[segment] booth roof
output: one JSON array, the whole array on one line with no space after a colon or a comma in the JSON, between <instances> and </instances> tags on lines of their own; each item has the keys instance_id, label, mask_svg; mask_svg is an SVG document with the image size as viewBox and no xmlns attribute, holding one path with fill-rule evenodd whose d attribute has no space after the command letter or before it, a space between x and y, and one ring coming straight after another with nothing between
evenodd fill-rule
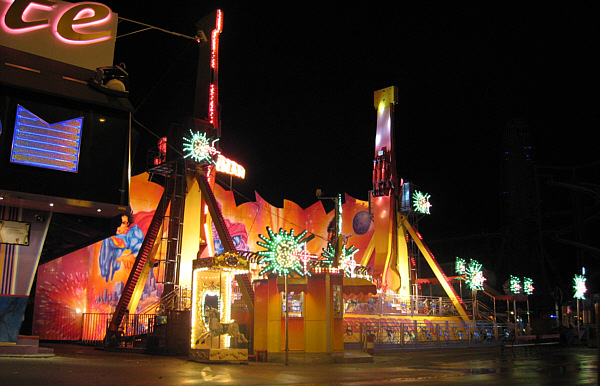
<instances>
[{"instance_id":1,"label":"booth roof","mask_svg":"<svg viewBox=\"0 0 600 386\"><path fill-rule=\"evenodd\" d=\"M342 291L344 296L351 297L359 297L360 295L364 296L375 295L377 294L377 289L375 285L370 281L366 279L361 278L357 278L343 277L343 287Z\"/></svg>"}]
</instances>

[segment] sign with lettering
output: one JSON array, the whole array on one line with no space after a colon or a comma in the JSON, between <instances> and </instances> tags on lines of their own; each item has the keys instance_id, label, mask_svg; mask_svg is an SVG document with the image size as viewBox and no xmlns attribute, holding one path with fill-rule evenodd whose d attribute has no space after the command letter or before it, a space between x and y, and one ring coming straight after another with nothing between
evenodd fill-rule
<instances>
[{"instance_id":1,"label":"sign with lettering","mask_svg":"<svg viewBox=\"0 0 600 386\"><path fill-rule=\"evenodd\" d=\"M234 161L227 158L220 154L219 154L217 159L216 166L216 171L222 173L227 174L243 179L245 178L245 168Z\"/></svg>"},{"instance_id":2,"label":"sign with lettering","mask_svg":"<svg viewBox=\"0 0 600 386\"><path fill-rule=\"evenodd\" d=\"M110 10L106 5L93 2L70 3L56 0L14 0L14 1L0 1L0 32L2 36L2 45L15 49L85 68L94 70L99 67L113 65L114 46L116 38L117 22L117 15Z\"/></svg>"},{"instance_id":3,"label":"sign with lettering","mask_svg":"<svg viewBox=\"0 0 600 386\"><path fill-rule=\"evenodd\" d=\"M29 245L30 223L28 222L24 222L4 220L0 220L0 244L5 244L22 245L26 246Z\"/></svg>"}]
</instances>

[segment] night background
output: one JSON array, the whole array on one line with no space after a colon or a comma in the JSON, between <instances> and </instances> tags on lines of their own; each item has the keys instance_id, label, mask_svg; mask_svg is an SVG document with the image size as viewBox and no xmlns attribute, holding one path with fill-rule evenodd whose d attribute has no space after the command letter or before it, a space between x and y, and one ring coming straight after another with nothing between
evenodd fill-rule
<instances>
[{"instance_id":1,"label":"night background","mask_svg":"<svg viewBox=\"0 0 600 386\"><path fill-rule=\"evenodd\" d=\"M371 187L376 122L373 91L397 85L400 98L395 110L395 150L398 175L431 195L431 215L418 220L419 231L440 263L452 264L457 256L482 261L490 285L500 291L509 274L533 277L535 287L550 298L572 299L572 276L586 266L589 297L597 292L599 248L598 142L598 6L596 2L556 3L535 7L518 3L473 4L409 3L398 5L358 6L297 3L270 6L241 2L171 1L154 8L141 1L102 1L120 16L189 36L196 35L195 22L218 8L224 12L224 26L220 41L219 85L222 128L220 151L246 168L246 179L232 181L238 203L255 200L254 190L272 205L281 207L285 198L305 208L316 202L315 189L322 189L326 196L344 193L365 201ZM139 134L135 148L134 175L145 171L147 152L175 121L192 114L199 51L209 49L187 39L151 29L116 39L115 64L124 63L130 76L131 101L135 108L134 128ZM141 27L123 20L119 25L119 36ZM522 159L507 157L527 147Z\"/></svg>"}]
</instances>

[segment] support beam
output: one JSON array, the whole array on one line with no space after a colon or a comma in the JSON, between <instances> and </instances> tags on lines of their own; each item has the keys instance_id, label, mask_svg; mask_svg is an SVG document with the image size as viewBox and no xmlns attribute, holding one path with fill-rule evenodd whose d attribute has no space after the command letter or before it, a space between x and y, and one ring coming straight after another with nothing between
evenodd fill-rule
<instances>
[{"instance_id":1,"label":"support beam","mask_svg":"<svg viewBox=\"0 0 600 386\"><path fill-rule=\"evenodd\" d=\"M436 277L462 318L466 323L470 323L470 320L457 294L452 286L448 284L448 279L434 256L429 249L424 243L421 236L413 227L406 218L405 216L399 215L398 221L406 228L420 250Z\"/></svg>"},{"instance_id":2,"label":"support beam","mask_svg":"<svg viewBox=\"0 0 600 386\"><path fill-rule=\"evenodd\" d=\"M196 177L199 187L208 207L210 215L214 223L225 252L237 253L230 234L225 224L225 221L221 212L218 206L217 201L206 177L198 171ZM240 288L242 295L251 314L254 314L254 293L251 282L248 274L241 274L235 276L237 282Z\"/></svg>"}]
</instances>

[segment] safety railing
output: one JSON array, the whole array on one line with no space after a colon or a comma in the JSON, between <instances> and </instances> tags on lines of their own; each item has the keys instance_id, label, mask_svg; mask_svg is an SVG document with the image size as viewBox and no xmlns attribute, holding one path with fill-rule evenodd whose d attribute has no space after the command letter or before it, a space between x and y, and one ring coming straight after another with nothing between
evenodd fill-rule
<instances>
[{"instance_id":1,"label":"safety railing","mask_svg":"<svg viewBox=\"0 0 600 386\"><path fill-rule=\"evenodd\" d=\"M344 342L347 347L364 348L367 342L374 343L374 347L379 351L391 351L404 348L415 347L468 346L494 345L507 338L510 330L514 326L510 324L476 323L478 324L444 322L434 323L427 321L422 322L407 320L403 321L384 319L373 321L361 321L357 319L346 318L344 322Z\"/></svg>"},{"instance_id":2,"label":"safety railing","mask_svg":"<svg viewBox=\"0 0 600 386\"><path fill-rule=\"evenodd\" d=\"M458 315L458 312L450 300L450 299L438 297L389 294L379 295L374 297L362 299L347 299L344 301L345 307L345 314L395 315L420 315L443 316L453 316Z\"/></svg>"},{"instance_id":3,"label":"safety railing","mask_svg":"<svg viewBox=\"0 0 600 386\"><path fill-rule=\"evenodd\" d=\"M113 315L112 313L84 313L82 318L81 337L81 342L85 344L97 346L103 345L104 339L106 335L107 328ZM125 314L119 328L119 335L123 337L130 337L152 333L155 325L155 314Z\"/></svg>"}]
</instances>

